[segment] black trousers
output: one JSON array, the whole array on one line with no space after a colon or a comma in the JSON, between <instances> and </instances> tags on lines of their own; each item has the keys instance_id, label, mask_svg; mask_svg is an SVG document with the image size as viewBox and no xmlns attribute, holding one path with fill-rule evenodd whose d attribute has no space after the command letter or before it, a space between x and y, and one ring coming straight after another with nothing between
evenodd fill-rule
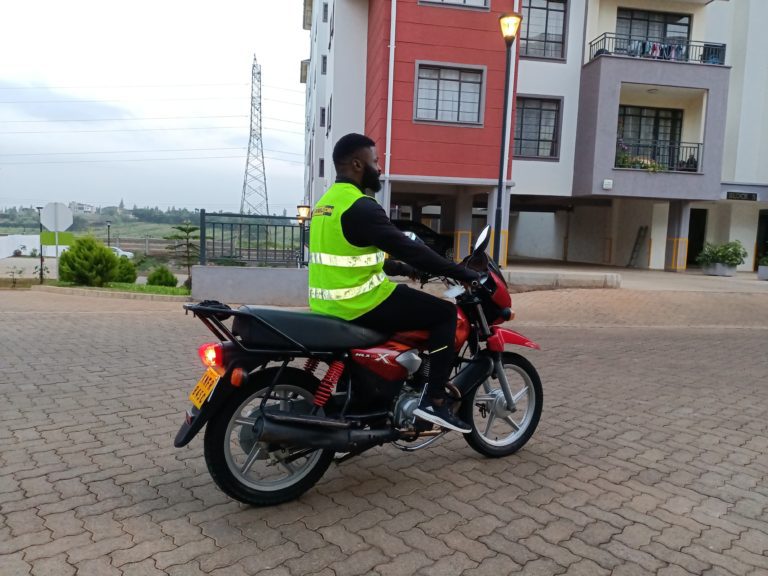
<instances>
[{"instance_id":1,"label":"black trousers","mask_svg":"<svg viewBox=\"0 0 768 576\"><path fill-rule=\"evenodd\" d=\"M393 332L415 330L429 330L428 347L430 367L426 393L430 398L445 398L444 386L449 378L455 356L454 345L457 320L457 310L454 304L408 286L400 284L386 300L374 309L351 322L384 332Z\"/></svg>"}]
</instances>

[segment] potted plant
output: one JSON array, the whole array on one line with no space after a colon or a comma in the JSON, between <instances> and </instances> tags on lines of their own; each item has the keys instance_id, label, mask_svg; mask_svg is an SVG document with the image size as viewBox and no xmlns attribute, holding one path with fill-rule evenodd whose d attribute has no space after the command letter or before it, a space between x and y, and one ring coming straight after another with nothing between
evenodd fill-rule
<instances>
[{"instance_id":1,"label":"potted plant","mask_svg":"<svg viewBox=\"0 0 768 576\"><path fill-rule=\"evenodd\" d=\"M759 260L758 265L758 280L768 280L768 253Z\"/></svg>"},{"instance_id":2,"label":"potted plant","mask_svg":"<svg viewBox=\"0 0 768 576\"><path fill-rule=\"evenodd\" d=\"M743 264L747 255L747 251L737 239L723 244L717 245L706 243L703 250L699 255L696 260L702 267L703 273L708 275L723 276L735 276L737 266Z\"/></svg>"}]
</instances>

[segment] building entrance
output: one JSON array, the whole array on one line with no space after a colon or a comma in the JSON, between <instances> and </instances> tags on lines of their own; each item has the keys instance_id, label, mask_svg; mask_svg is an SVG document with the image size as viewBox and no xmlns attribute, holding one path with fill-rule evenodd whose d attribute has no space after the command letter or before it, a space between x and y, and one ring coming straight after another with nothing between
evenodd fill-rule
<instances>
[{"instance_id":1,"label":"building entrance","mask_svg":"<svg viewBox=\"0 0 768 576\"><path fill-rule=\"evenodd\" d=\"M691 209L690 212L688 241L687 266L697 266L696 259L703 249L706 237L707 209Z\"/></svg>"},{"instance_id":2,"label":"building entrance","mask_svg":"<svg viewBox=\"0 0 768 576\"><path fill-rule=\"evenodd\" d=\"M756 248L755 271L757 268L757 262L764 256L768 256L768 210L761 210L759 214L758 228L756 244Z\"/></svg>"}]
</instances>

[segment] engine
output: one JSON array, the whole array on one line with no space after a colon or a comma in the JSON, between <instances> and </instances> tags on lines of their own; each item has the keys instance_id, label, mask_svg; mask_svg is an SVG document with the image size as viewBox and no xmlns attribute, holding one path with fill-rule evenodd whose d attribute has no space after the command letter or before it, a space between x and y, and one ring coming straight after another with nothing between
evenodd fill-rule
<instances>
[{"instance_id":1,"label":"engine","mask_svg":"<svg viewBox=\"0 0 768 576\"><path fill-rule=\"evenodd\" d=\"M396 402L394 412L394 423L397 428L402 429L413 429L413 423L414 419L413 412L417 408L421 394L409 387L404 387Z\"/></svg>"}]
</instances>

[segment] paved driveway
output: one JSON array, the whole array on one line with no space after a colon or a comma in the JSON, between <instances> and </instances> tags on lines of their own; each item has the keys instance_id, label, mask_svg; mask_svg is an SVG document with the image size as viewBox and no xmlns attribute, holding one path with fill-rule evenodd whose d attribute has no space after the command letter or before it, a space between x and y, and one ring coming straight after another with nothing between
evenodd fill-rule
<instances>
[{"instance_id":1,"label":"paved driveway","mask_svg":"<svg viewBox=\"0 0 768 576\"><path fill-rule=\"evenodd\" d=\"M212 483L202 458L200 437L183 450L171 447L191 387L202 372L194 351L209 333L176 303L93 298L36 292L0 292L0 574L6 575L301 574L451 575L553 574L768 575L768 296L762 294L697 293L617 290L573 291L516 294L517 328L543 345L544 352L526 354L539 367L545 387L545 411L537 434L523 451L507 459L487 460L474 453L458 434L428 450L407 455L387 446L330 469L323 481L298 501L270 509L251 509L227 499Z\"/></svg>"}]
</instances>

